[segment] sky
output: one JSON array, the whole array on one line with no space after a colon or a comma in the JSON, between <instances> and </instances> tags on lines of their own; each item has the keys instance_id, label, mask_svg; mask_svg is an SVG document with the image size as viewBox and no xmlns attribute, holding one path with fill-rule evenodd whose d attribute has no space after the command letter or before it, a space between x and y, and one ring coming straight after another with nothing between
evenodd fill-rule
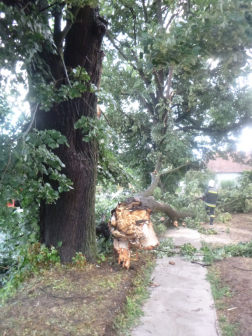
<instances>
[{"instance_id":1,"label":"sky","mask_svg":"<svg viewBox=\"0 0 252 336\"><path fill-rule=\"evenodd\" d=\"M239 151L243 151L248 152L252 151L252 129L251 127L247 127L243 129L242 134L237 145L237 150Z\"/></svg>"}]
</instances>

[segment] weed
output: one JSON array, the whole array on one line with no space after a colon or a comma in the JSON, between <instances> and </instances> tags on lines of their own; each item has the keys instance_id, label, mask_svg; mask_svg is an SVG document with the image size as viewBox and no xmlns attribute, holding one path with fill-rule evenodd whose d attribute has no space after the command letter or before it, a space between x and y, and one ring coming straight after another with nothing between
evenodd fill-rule
<instances>
[{"instance_id":1,"label":"weed","mask_svg":"<svg viewBox=\"0 0 252 336\"><path fill-rule=\"evenodd\" d=\"M20 286L23 281L28 278L34 275L43 273L45 270L49 269L60 262L60 258L57 249L54 247L48 248L44 245L37 242L33 244L28 244L21 248L19 253L17 257L17 263L14 268L10 271L9 276L5 279L4 286L0 291L0 295L3 304L6 300L6 299L13 295Z\"/></svg>"},{"instance_id":2,"label":"weed","mask_svg":"<svg viewBox=\"0 0 252 336\"><path fill-rule=\"evenodd\" d=\"M230 324L227 320L227 319L224 315L220 315L222 316L219 316L219 324L221 329L222 335L223 336L237 336L239 331L239 325L238 323L234 324Z\"/></svg>"},{"instance_id":3,"label":"weed","mask_svg":"<svg viewBox=\"0 0 252 336\"><path fill-rule=\"evenodd\" d=\"M219 300L223 298L224 297L232 297L232 293L230 292L230 288L227 286L223 286L221 285L221 281L219 277L219 274L213 271L207 274L207 279L210 283L211 285L212 293L214 300Z\"/></svg>"},{"instance_id":4,"label":"weed","mask_svg":"<svg viewBox=\"0 0 252 336\"><path fill-rule=\"evenodd\" d=\"M131 335L130 330L136 323L143 314L142 307L143 301L149 297L149 292L146 290L150 282L150 277L155 265L151 257L147 262L148 263L141 267L137 276L133 282L134 289L130 293L128 297L122 313L118 314L118 315L113 325L120 335L127 336Z\"/></svg>"},{"instance_id":5,"label":"weed","mask_svg":"<svg viewBox=\"0 0 252 336\"><path fill-rule=\"evenodd\" d=\"M73 257L72 259L73 261L73 265L80 269L83 269L87 264L85 256L83 256L81 252L76 252L76 257Z\"/></svg>"},{"instance_id":6,"label":"weed","mask_svg":"<svg viewBox=\"0 0 252 336\"><path fill-rule=\"evenodd\" d=\"M165 256L169 256L173 255L172 249L174 249L174 245L173 238L168 237L170 238L161 239L159 246L156 247L153 251L159 258L163 258Z\"/></svg>"},{"instance_id":7,"label":"weed","mask_svg":"<svg viewBox=\"0 0 252 336\"><path fill-rule=\"evenodd\" d=\"M183 256L188 255L188 256L192 256L197 252L198 252L196 248L189 243L187 243L185 244L180 247L180 251Z\"/></svg>"},{"instance_id":8,"label":"weed","mask_svg":"<svg viewBox=\"0 0 252 336\"><path fill-rule=\"evenodd\" d=\"M222 335L225 336L236 336L238 335L239 325L240 324L230 324L226 321L222 322L224 323L220 323L221 328L222 332Z\"/></svg>"},{"instance_id":9,"label":"weed","mask_svg":"<svg viewBox=\"0 0 252 336\"><path fill-rule=\"evenodd\" d=\"M218 214L216 219L218 223L219 222L226 223L228 221L232 220L232 217L230 213L226 212L227 213L222 213Z\"/></svg>"},{"instance_id":10,"label":"weed","mask_svg":"<svg viewBox=\"0 0 252 336\"><path fill-rule=\"evenodd\" d=\"M251 241L247 243L240 243L236 245L233 244L224 246L225 247L212 247L208 245L205 244L200 250L204 256L204 261L208 262L212 262L215 260L220 260L227 257L235 257L237 256L252 257L252 241Z\"/></svg>"},{"instance_id":11,"label":"weed","mask_svg":"<svg viewBox=\"0 0 252 336\"><path fill-rule=\"evenodd\" d=\"M219 275L215 270L210 268L207 275L207 279L210 283L213 297L215 302L215 305L218 310L223 310L227 308L226 304L225 303L224 298L231 297L232 297L232 294L229 287L227 286L223 286L220 279ZM238 324L231 324L229 323L224 315L220 315L219 318L219 323L222 333L223 336L236 336L238 331Z\"/></svg>"}]
</instances>

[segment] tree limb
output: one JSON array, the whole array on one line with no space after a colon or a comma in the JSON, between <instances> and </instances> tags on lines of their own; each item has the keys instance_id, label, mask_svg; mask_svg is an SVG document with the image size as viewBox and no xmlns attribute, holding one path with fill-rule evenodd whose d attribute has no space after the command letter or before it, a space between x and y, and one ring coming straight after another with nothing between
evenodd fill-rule
<instances>
[{"instance_id":1,"label":"tree limb","mask_svg":"<svg viewBox=\"0 0 252 336\"><path fill-rule=\"evenodd\" d=\"M167 24L165 28L167 30L173 19L178 15L180 14L178 13L176 13L172 15Z\"/></svg>"},{"instance_id":2,"label":"tree limb","mask_svg":"<svg viewBox=\"0 0 252 336\"><path fill-rule=\"evenodd\" d=\"M161 7L162 5L162 0L157 0L157 9L158 23L163 27L162 11Z\"/></svg>"},{"instance_id":3,"label":"tree limb","mask_svg":"<svg viewBox=\"0 0 252 336\"><path fill-rule=\"evenodd\" d=\"M234 203L240 200L240 201L243 200L243 201L247 199L252 199L252 197L248 197L244 198L238 197L240 198L236 198L230 201L217 206L217 208L222 208L226 206Z\"/></svg>"},{"instance_id":4,"label":"tree limb","mask_svg":"<svg viewBox=\"0 0 252 336\"><path fill-rule=\"evenodd\" d=\"M137 194L136 195L137 199L139 197L148 197L152 195L160 180L160 177L166 174L176 171L185 166L190 164L192 163L187 163L175 168L162 173L158 173L159 169L160 171L162 160L162 153L161 153L158 158L156 166L155 171L151 173L151 176L152 180L150 185L146 190L141 192Z\"/></svg>"},{"instance_id":5,"label":"tree limb","mask_svg":"<svg viewBox=\"0 0 252 336\"><path fill-rule=\"evenodd\" d=\"M111 35L109 31L107 31L106 34L107 37L114 47L125 60L131 65L133 69L139 73L139 74L146 86L147 88L150 84L150 82L146 77L142 69L140 69L132 63L132 62L126 54L122 51L120 47L117 46L114 39ZM132 49L131 50L132 52Z\"/></svg>"},{"instance_id":6,"label":"tree limb","mask_svg":"<svg viewBox=\"0 0 252 336\"><path fill-rule=\"evenodd\" d=\"M172 79L173 68L171 67L169 67L169 72L167 80L167 89L165 98L168 99L170 94L171 83Z\"/></svg>"},{"instance_id":7,"label":"tree limb","mask_svg":"<svg viewBox=\"0 0 252 336\"><path fill-rule=\"evenodd\" d=\"M182 127L178 125L179 128L175 131L181 131L196 130L205 132L207 134L211 134L215 133L220 134L224 133L225 134L232 130L238 129L239 128L246 124L247 125L252 124L252 119L250 118L251 117L241 118L240 122L234 124L228 127L227 127L220 129L214 129L215 125L214 125L207 127L188 126L186 126Z\"/></svg>"},{"instance_id":8,"label":"tree limb","mask_svg":"<svg viewBox=\"0 0 252 336\"><path fill-rule=\"evenodd\" d=\"M158 89L158 96L162 98L164 101L165 99L165 98L163 94L163 90L162 85L160 81L160 79L156 71L155 70L153 71L155 79Z\"/></svg>"},{"instance_id":9,"label":"tree limb","mask_svg":"<svg viewBox=\"0 0 252 336\"><path fill-rule=\"evenodd\" d=\"M147 10L145 4L145 0L140 0L142 1L143 9L144 13L145 23L148 23L148 15Z\"/></svg>"},{"instance_id":10,"label":"tree limb","mask_svg":"<svg viewBox=\"0 0 252 336\"><path fill-rule=\"evenodd\" d=\"M163 156L161 152L158 157L158 158L155 169L157 173L158 173L161 168Z\"/></svg>"},{"instance_id":11,"label":"tree limb","mask_svg":"<svg viewBox=\"0 0 252 336\"><path fill-rule=\"evenodd\" d=\"M129 58L116 44L113 37L111 35L109 31L108 32L107 30L106 35L114 47L121 55L132 67L134 70L138 71L137 67L133 64L131 62Z\"/></svg>"},{"instance_id":12,"label":"tree limb","mask_svg":"<svg viewBox=\"0 0 252 336\"><path fill-rule=\"evenodd\" d=\"M186 212L181 212L177 211L174 209L169 205L164 203L158 202L153 198L155 197L147 197L139 196L141 197L135 196L141 201L143 205L148 207L149 208L155 213L165 213L173 222L178 220L179 218L194 217L196 216L191 212L190 211Z\"/></svg>"},{"instance_id":13,"label":"tree limb","mask_svg":"<svg viewBox=\"0 0 252 336\"><path fill-rule=\"evenodd\" d=\"M146 101L144 97L140 94L139 93L138 97L141 103L144 105L151 115L152 116L154 117L154 111L152 105L148 102Z\"/></svg>"},{"instance_id":14,"label":"tree limb","mask_svg":"<svg viewBox=\"0 0 252 336\"><path fill-rule=\"evenodd\" d=\"M159 174L159 177L172 172L179 170L179 169L188 165L191 165L191 163L188 163L187 161L187 163L175 168L164 172Z\"/></svg>"},{"instance_id":15,"label":"tree limb","mask_svg":"<svg viewBox=\"0 0 252 336\"><path fill-rule=\"evenodd\" d=\"M137 194L136 195L137 198L142 198L143 196L143 198L151 196L158 185L159 181L159 176L157 175L154 174L156 173L151 173L151 176L152 180L150 185L146 190L141 192Z\"/></svg>"},{"instance_id":16,"label":"tree limb","mask_svg":"<svg viewBox=\"0 0 252 336\"><path fill-rule=\"evenodd\" d=\"M62 10L59 12L58 10L54 15L55 20L54 33L54 40L57 47L58 53L60 55L62 55L63 49L63 43L65 38L67 34L71 28L79 12L80 8L81 7L75 7L73 11L73 20L67 20L65 28L61 31L61 28Z\"/></svg>"}]
</instances>

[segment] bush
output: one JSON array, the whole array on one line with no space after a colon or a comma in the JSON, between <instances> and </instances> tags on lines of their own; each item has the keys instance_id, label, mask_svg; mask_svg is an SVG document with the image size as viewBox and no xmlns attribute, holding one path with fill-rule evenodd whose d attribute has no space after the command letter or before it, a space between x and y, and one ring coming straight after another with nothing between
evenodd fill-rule
<instances>
[{"instance_id":1,"label":"bush","mask_svg":"<svg viewBox=\"0 0 252 336\"><path fill-rule=\"evenodd\" d=\"M83 269L87 264L85 256L83 256L81 252L76 252L76 257L73 257L72 259L73 261L73 265L80 269Z\"/></svg>"},{"instance_id":2,"label":"bush","mask_svg":"<svg viewBox=\"0 0 252 336\"><path fill-rule=\"evenodd\" d=\"M231 190L231 189L235 188L236 184L235 181L231 180L224 180L222 181L221 182L221 189Z\"/></svg>"},{"instance_id":3,"label":"bush","mask_svg":"<svg viewBox=\"0 0 252 336\"><path fill-rule=\"evenodd\" d=\"M60 258L58 252L56 248L52 246L48 248L43 244L37 242L33 244L27 244L20 249L18 254L16 257L16 262L8 272L3 280L4 287L0 291L0 295L3 303L8 297L12 296L19 287L24 280L35 275L35 274L39 274L49 269L53 266L60 262Z\"/></svg>"}]
</instances>

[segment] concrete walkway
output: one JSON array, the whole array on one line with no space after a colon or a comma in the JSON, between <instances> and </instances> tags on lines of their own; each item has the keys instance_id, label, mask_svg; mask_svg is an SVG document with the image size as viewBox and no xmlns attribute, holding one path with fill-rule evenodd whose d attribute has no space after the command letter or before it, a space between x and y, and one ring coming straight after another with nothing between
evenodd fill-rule
<instances>
[{"instance_id":1,"label":"concrete walkway","mask_svg":"<svg viewBox=\"0 0 252 336\"><path fill-rule=\"evenodd\" d=\"M217 324L217 319L209 282L206 279L207 269L197 264L193 264L188 261L183 260L180 256L158 259L156 267L152 275L153 281L161 286L151 289L151 296L144 305L144 316L141 318L140 325L132 331L132 336L209 336L220 336ZM200 238L200 234L196 231L181 227L178 231L173 229L167 231L166 237L174 237L174 241L175 245L181 245L189 242L197 248L201 247ZM169 264L169 260L175 262L174 266Z\"/></svg>"}]
</instances>

